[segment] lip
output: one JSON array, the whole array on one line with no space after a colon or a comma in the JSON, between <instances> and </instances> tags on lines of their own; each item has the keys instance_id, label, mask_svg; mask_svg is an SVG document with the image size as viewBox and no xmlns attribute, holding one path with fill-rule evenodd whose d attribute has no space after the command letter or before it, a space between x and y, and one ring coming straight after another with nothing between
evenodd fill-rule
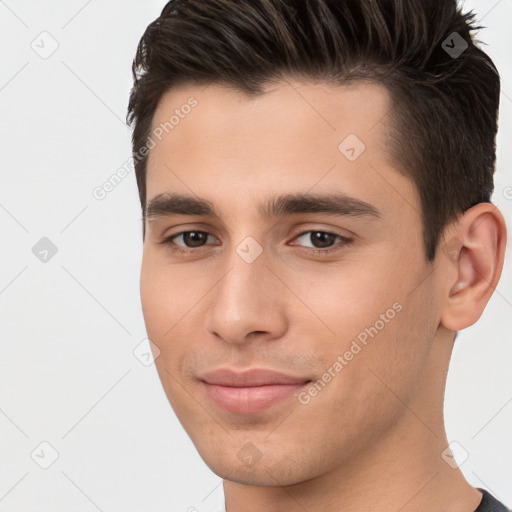
<instances>
[{"instance_id":1,"label":"lip","mask_svg":"<svg viewBox=\"0 0 512 512\"><path fill-rule=\"evenodd\" d=\"M221 368L202 374L199 379L209 384L224 386L239 387L249 387L282 384L280 385L302 384L311 380L306 377L291 376L278 371L266 369L253 368L241 371L237 371L229 368Z\"/></svg>"},{"instance_id":2,"label":"lip","mask_svg":"<svg viewBox=\"0 0 512 512\"><path fill-rule=\"evenodd\" d=\"M295 394L312 381L308 378L291 376L277 371L264 369L251 369L239 372L227 368L223 368L208 372L199 377L205 392L209 399L217 406L229 412L240 414L252 414L261 412Z\"/></svg>"}]
</instances>

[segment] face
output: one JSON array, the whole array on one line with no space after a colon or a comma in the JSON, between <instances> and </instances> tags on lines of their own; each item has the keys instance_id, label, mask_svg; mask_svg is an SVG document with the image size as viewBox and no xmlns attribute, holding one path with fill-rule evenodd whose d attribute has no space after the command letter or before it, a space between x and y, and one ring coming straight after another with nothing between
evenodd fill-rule
<instances>
[{"instance_id":1,"label":"face","mask_svg":"<svg viewBox=\"0 0 512 512\"><path fill-rule=\"evenodd\" d=\"M406 407L414 404L426 379L419 379L429 364L429 351L439 325L439 307L435 302L436 270L425 259L419 201L415 186L399 171L386 150L386 116L392 102L383 86L366 84L338 87L302 82L281 82L254 99L217 85L174 88L163 97L153 119L154 135L148 160L146 233L141 274L141 299L148 336L161 352L155 362L163 387L176 415L207 465L217 474L237 482L256 485L295 484L338 469L375 448L398 423ZM288 376L288 385L258 373L228 386L206 374L226 368L238 375L254 369L274 370ZM417 403L415 412L428 415Z\"/></svg>"}]
</instances>

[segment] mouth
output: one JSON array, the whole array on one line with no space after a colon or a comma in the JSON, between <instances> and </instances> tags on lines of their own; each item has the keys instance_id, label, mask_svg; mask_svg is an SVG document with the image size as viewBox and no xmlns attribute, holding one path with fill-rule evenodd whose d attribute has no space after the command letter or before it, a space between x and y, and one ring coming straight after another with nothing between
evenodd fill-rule
<instances>
[{"instance_id":1,"label":"mouth","mask_svg":"<svg viewBox=\"0 0 512 512\"><path fill-rule=\"evenodd\" d=\"M261 412L279 403L284 404L285 401L298 393L310 383L312 379L292 376L271 370L252 369L241 372L237 372L230 369L220 369L203 375L200 379L205 394L214 405L226 411L237 414L253 414Z\"/></svg>"}]
</instances>

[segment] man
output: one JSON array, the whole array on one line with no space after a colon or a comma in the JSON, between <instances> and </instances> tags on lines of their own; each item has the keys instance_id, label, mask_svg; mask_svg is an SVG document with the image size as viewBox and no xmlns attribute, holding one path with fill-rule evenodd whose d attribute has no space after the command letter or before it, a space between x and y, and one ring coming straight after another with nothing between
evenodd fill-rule
<instances>
[{"instance_id":1,"label":"man","mask_svg":"<svg viewBox=\"0 0 512 512\"><path fill-rule=\"evenodd\" d=\"M490 58L473 43L474 15L462 14L454 1L244 0L178 0L169 2L146 31L137 50L128 119L134 125L133 148L143 216L144 253L141 274L141 301L149 338L160 353L155 363L168 400L207 466L223 479L226 512L323 511L505 511L506 507L487 491L470 486L453 460L443 424L443 400L447 369L456 334L478 320L500 278L506 243L506 226L502 215L491 202L500 78Z\"/></svg>"}]
</instances>

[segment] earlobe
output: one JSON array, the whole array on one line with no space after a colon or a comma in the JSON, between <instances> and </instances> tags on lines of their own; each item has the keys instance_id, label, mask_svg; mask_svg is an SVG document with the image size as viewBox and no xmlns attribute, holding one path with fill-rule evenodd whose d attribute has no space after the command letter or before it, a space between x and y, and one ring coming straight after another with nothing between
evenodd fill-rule
<instances>
[{"instance_id":1,"label":"earlobe","mask_svg":"<svg viewBox=\"0 0 512 512\"><path fill-rule=\"evenodd\" d=\"M506 241L506 226L502 215L496 207L489 203L480 203L465 212L463 216L459 219L450 240L456 240L457 244L451 242L449 251L443 251L448 257L439 262L445 266L446 272L442 274L447 276L446 291L441 323L444 327L456 331L466 328L475 323L481 315L499 280L503 265Z\"/></svg>"}]
</instances>

